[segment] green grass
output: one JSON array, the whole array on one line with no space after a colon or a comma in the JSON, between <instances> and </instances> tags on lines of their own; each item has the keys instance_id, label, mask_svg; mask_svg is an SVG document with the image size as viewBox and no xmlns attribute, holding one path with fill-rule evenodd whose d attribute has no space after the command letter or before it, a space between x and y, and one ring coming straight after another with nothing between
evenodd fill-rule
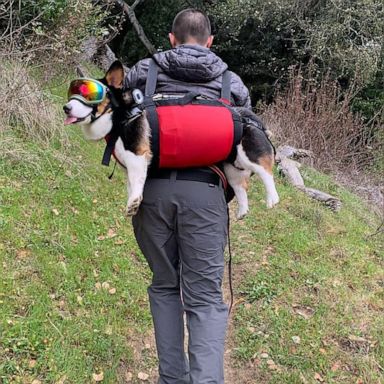
<instances>
[{"instance_id":1,"label":"green grass","mask_svg":"<svg viewBox=\"0 0 384 384\"><path fill-rule=\"evenodd\" d=\"M145 289L149 278L149 272L133 238L131 225L122 212L126 201L123 175L119 171L111 182L107 178L108 171L98 166L100 147L97 152L89 143L84 143L75 128L70 137L74 144L65 155L75 157L81 155L82 159L55 160L53 150L47 148L44 152L30 144L29 150L40 152L41 169L27 163L10 164L6 161L1 161L0 262L1 267L0 278L0 381L4 383L24 383L30 378L38 378L44 382L53 383L65 375L70 383L89 383L92 373L103 370L106 382L116 382L116 367L123 362L128 365L132 359L132 349L127 341L127 334L133 328L135 333L145 332L150 325ZM99 288L105 281L110 285Z\"/></svg>"},{"instance_id":2,"label":"green grass","mask_svg":"<svg viewBox=\"0 0 384 384\"><path fill-rule=\"evenodd\" d=\"M314 375L318 374L328 383L378 383L384 380L384 319L382 315L384 308L383 292L384 276L383 260L384 250L383 237L371 237L378 223L364 204L355 196L333 183L331 179L312 170L306 168L303 172L308 185L340 196L344 205L340 212L334 213L288 186L279 179L279 190L282 200L280 205L272 211L265 210L259 202L263 192L260 186L255 185L251 192L252 210L244 223L233 223L232 234L242 234L234 237L235 260L240 276L236 277L241 298L234 315L235 326L233 348L240 367L247 367L251 383L263 382L272 383L290 383L317 382ZM300 337L298 345L293 340L294 335ZM274 363L272 368L266 363L270 358Z\"/></svg>"},{"instance_id":3,"label":"green grass","mask_svg":"<svg viewBox=\"0 0 384 384\"><path fill-rule=\"evenodd\" d=\"M139 370L149 370L156 365L153 349L141 348L151 326L146 293L150 272L134 240L130 222L123 214L126 198L124 174L118 170L111 182L107 177L111 170L100 166L103 145L85 142L78 127L67 128L69 139L46 148L10 133L6 134L28 158L25 162L19 152L0 157L0 382L6 384L31 382L85 384L93 382L92 374L103 371L105 384L123 383L126 369L134 374L133 384ZM233 331L229 342L234 360L233 369L239 379L235 384L258 383L318 383L314 375L319 374L326 383L378 383L384 380L384 304L383 237L370 237L379 223L358 198L337 185L328 177L309 169L303 169L306 184L341 197L344 206L337 214L298 192L277 177L277 184L281 202L276 209L267 210L263 201L264 191L255 180L250 191L251 211L244 221L233 221L231 230L234 259L235 297L236 305L232 315ZM59 85L52 90L58 105L62 103L66 87ZM142 359L138 364L137 348Z\"/></svg>"}]
</instances>

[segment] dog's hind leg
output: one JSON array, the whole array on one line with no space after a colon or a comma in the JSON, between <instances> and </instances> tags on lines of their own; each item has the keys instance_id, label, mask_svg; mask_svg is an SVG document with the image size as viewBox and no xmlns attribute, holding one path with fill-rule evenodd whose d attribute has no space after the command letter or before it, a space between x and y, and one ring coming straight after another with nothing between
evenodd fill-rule
<instances>
[{"instance_id":1,"label":"dog's hind leg","mask_svg":"<svg viewBox=\"0 0 384 384\"><path fill-rule=\"evenodd\" d=\"M238 203L237 219L241 219L247 214L249 209L248 204L247 190L248 184L249 179L251 175L251 172L247 170L240 170L236 168L230 163L224 163L224 171L226 176L229 183L233 189Z\"/></svg>"},{"instance_id":2,"label":"dog's hind leg","mask_svg":"<svg viewBox=\"0 0 384 384\"><path fill-rule=\"evenodd\" d=\"M235 163L236 166L249 170L254 173L258 175L262 181L265 187L267 196L266 197L266 203L268 208L271 208L279 202L279 197L275 185L272 171L273 163L273 157L269 155L259 159L259 165L251 161L246 154L241 143L237 147L237 157Z\"/></svg>"}]
</instances>

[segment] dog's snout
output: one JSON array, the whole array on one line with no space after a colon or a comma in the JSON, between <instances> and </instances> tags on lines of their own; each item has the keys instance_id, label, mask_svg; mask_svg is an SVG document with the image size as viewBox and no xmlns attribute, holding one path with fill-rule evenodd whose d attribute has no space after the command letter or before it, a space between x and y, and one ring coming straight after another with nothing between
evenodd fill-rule
<instances>
[{"instance_id":1,"label":"dog's snout","mask_svg":"<svg viewBox=\"0 0 384 384\"><path fill-rule=\"evenodd\" d=\"M67 114L69 114L72 108L73 107L69 104L66 104L63 108L64 112Z\"/></svg>"}]
</instances>

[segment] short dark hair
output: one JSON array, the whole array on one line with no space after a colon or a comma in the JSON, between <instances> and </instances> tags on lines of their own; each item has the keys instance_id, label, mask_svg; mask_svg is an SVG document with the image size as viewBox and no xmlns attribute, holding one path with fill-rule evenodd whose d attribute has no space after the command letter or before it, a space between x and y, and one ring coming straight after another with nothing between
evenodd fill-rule
<instances>
[{"instance_id":1,"label":"short dark hair","mask_svg":"<svg viewBox=\"0 0 384 384\"><path fill-rule=\"evenodd\" d=\"M202 11L195 9L189 8L182 11L178 13L174 19L172 27L172 32L175 36L177 40L180 44L185 44L191 38L195 39L199 44L204 44L207 40L211 34L211 26L210 21L207 15Z\"/></svg>"}]
</instances>

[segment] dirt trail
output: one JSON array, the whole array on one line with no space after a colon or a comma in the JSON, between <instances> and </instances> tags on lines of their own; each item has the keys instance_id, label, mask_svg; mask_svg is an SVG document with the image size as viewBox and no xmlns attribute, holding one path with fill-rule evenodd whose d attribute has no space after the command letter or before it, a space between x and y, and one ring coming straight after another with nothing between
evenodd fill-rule
<instances>
[{"instance_id":1,"label":"dirt trail","mask_svg":"<svg viewBox=\"0 0 384 384\"><path fill-rule=\"evenodd\" d=\"M256 383L255 378L252 374L252 367L236 367L236 362L233 356L236 346L234 338L234 326L235 328L234 320L237 307L239 303L239 298L236 294L236 288L239 284L244 273L245 265L237 264L232 264L232 283L234 291L234 299L233 297L234 304L228 320L228 326L226 338L226 342L224 359L225 379L225 384L252 384ZM223 292L226 303L230 304L230 293L228 267L226 269L225 277L223 287Z\"/></svg>"}]
</instances>

